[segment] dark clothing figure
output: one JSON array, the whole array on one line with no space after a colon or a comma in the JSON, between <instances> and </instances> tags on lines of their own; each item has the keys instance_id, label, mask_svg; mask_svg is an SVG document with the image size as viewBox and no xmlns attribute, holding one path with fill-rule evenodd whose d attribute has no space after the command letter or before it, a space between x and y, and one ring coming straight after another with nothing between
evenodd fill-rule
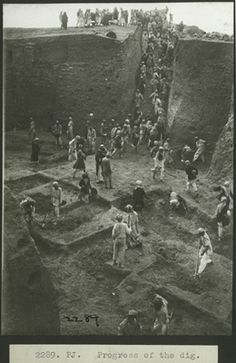
<instances>
[{"instance_id":1,"label":"dark clothing figure","mask_svg":"<svg viewBox=\"0 0 236 363\"><path fill-rule=\"evenodd\" d=\"M97 181L98 183L102 182L100 174L100 171L102 163L102 159L106 156L107 152L107 150L104 146L100 146L95 155L96 169L96 173Z\"/></svg>"},{"instance_id":2,"label":"dark clothing figure","mask_svg":"<svg viewBox=\"0 0 236 363\"><path fill-rule=\"evenodd\" d=\"M90 181L89 177L85 178L81 178L83 179L79 182L80 189L81 187L81 192L86 195L88 195L90 193L91 187Z\"/></svg>"},{"instance_id":3,"label":"dark clothing figure","mask_svg":"<svg viewBox=\"0 0 236 363\"><path fill-rule=\"evenodd\" d=\"M58 147L62 147L62 125L58 122L60 121L56 121L56 122L53 128L53 134L55 138L56 142L56 146Z\"/></svg>"},{"instance_id":4,"label":"dark clothing figure","mask_svg":"<svg viewBox=\"0 0 236 363\"><path fill-rule=\"evenodd\" d=\"M76 150L79 151L77 150L82 150L84 154L85 152L85 148L86 142L84 138L80 137L76 139Z\"/></svg>"},{"instance_id":5,"label":"dark clothing figure","mask_svg":"<svg viewBox=\"0 0 236 363\"><path fill-rule=\"evenodd\" d=\"M118 335L123 336L134 336L141 335L142 331L142 327L139 322L138 323L137 317L129 317L129 316L121 322L118 328Z\"/></svg>"},{"instance_id":6,"label":"dark clothing figure","mask_svg":"<svg viewBox=\"0 0 236 363\"><path fill-rule=\"evenodd\" d=\"M118 18L119 12L117 8L115 7L113 11L113 20L118 20Z\"/></svg>"},{"instance_id":7,"label":"dark clothing figure","mask_svg":"<svg viewBox=\"0 0 236 363\"><path fill-rule=\"evenodd\" d=\"M182 151L181 158L184 161L189 160L191 163L193 159L193 152L191 148L187 146L185 146Z\"/></svg>"},{"instance_id":8,"label":"dark clothing figure","mask_svg":"<svg viewBox=\"0 0 236 363\"><path fill-rule=\"evenodd\" d=\"M117 135L116 135L114 139L114 147L119 150L123 149L122 148L122 138L121 134Z\"/></svg>"},{"instance_id":9,"label":"dark clothing figure","mask_svg":"<svg viewBox=\"0 0 236 363\"><path fill-rule=\"evenodd\" d=\"M38 164L39 160L39 155L40 149L39 140L40 139L36 138L32 141L32 145L31 160L33 162L37 162Z\"/></svg>"},{"instance_id":10,"label":"dark clothing figure","mask_svg":"<svg viewBox=\"0 0 236 363\"><path fill-rule=\"evenodd\" d=\"M227 199L226 201L222 202L218 205L216 216L217 223L222 223L222 225L223 227L228 225L230 220L230 219L227 213L229 208L229 204L227 203Z\"/></svg>"},{"instance_id":11,"label":"dark clothing figure","mask_svg":"<svg viewBox=\"0 0 236 363\"><path fill-rule=\"evenodd\" d=\"M137 126L133 131L131 137L132 146L134 147L137 152L137 148L139 140L139 132L137 128Z\"/></svg>"},{"instance_id":12,"label":"dark clothing figure","mask_svg":"<svg viewBox=\"0 0 236 363\"><path fill-rule=\"evenodd\" d=\"M154 158L156 155L158 151L160 146L159 143L158 144L153 146L150 151L150 154L151 158Z\"/></svg>"},{"instance_id":13,"label":"dark clothing figure","mask_svg":"<svg viewBox=\"0 0 236 363\"><path fill-rule=\"evenodd\" d=\"M79 199L84 202L87 203L89 203L89 196L92 188L90 183L90 179L86 172L84 173L80 182L79 183L80 190Z\"/></svg>"},{"instance_id":14,"label":"dark clothing figure","mask_svg":"<svg viewBox=\"0 0 236 363\"><path fill-rule=\"evenodd\" d=\"M85 160L86 156L83 152L82 150L78 150L77 155L77 159L74 164L73 167L74 169L79 170L85 171L86 167L85 164Z\"/></svg>"},{"instance_id":15,"label":"dark clothing figure","mask_svg":"<svg viewBox=\"0 0 236 363\"><path fill-rule=\"evenodd\" d=\"M157 127L158 133L159 134L161 139L164 140L165 138L165 121L163 117L159 117L159 119L157 123Z\"/></svg>"},{"instance_id":16,"label":"dark clothing figure","mask_svg":"<svg viewBox=\"0 0 236 363\"><path fill-rule=\"evenodd\" d=\"M66 12L65 11L62 15L62 21L61 19L62 23L62 28L66 30L67 29L68 17Z\"/></svg>"},{"instance_id":17,"label":"dark clothing figure","mask_svg":"<svg viewBox=\"0 0 236 363\"><path fill-rule=\"evenodd\" d=\"M140 210L144 208L144 199L146 195L144 190L143 187L139 186L137 186L133 191L133 205L135 210Z\"/></svg>"},{"instance_id":18,"label":"dark clothing figure","mask_svg":"<svg viewBox=\"0 0 236 363\"><path fill-rule=\"evenodd\" d=\"M220 201L222 197L226 197L226 202L227 208L229 208L230 202L230 198L234 199L233 198L233 196L230 190L229 194L225 186L220 186L216 188L215 187L215 191L219 191L220 193L217 198L218 198Z\"/></svg>"},{"instance_id":19,"label":"dark clothing figure","mask_svg":"<svg viewBox=\"0 0 236 363\"><path fill-rule=\"evenodd\" d=\"M102 165L101 163L102 169L102 174L104 181L105 187L106 189L109 188L111 189L112 187L112 181L111 179L112 173L110 161L110 156L107 154L102 160Z\"/></svg>"},{"instance_id":20,"label":"dark clothing figure","mask_svg":"<svg viewBox=\"0 0 236 363\"><path fill-rule=\"evenodd\" d=\"M196 179L198 174L198 171L196 167L190 164L185 166L185 171L187 175L189 181L192 181Z\"/></svg>"},{"instance_id":21,"label":"dark clothing figure","mask_svg":"<svg viewBox=\"0 0 236 363\"><path fill-rule=\"evenodd\" d=\"M29 197L26 197L20 204L20 205L23 209L24 213L24 217L26 221L26 222L31 223L33 220L34 215L35 211L35 207L36 203L35 200Z\"/></svg>"},{"instance_id":22,"label":"dark clothing figure","mask_svg":"<svg viewBox=\"0 0 236 363\"><path fill-rule=\"evenodd\" d=\"M141 58L141 62L144 62L145 66L148 58L148 55L145 53L144 52Z\"/></svg>"},{"instance_id":23,"label":"dark clothing figure","mask_svg":"<svg viewBox=\"0 0 236 363\"><path fill-rule=\"evenodd\" d=\"M144 95L145 91L145 83L146 83L144 78L142 75L139 79L138 83L138 87L142 95Z\"/></svg>"}]
</instances>

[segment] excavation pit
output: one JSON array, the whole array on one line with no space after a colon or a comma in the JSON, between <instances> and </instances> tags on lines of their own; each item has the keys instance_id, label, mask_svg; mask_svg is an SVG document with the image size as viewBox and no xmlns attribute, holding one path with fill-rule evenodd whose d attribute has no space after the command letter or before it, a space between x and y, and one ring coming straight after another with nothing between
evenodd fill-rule
<instances>
[{"instance_id":1,"label":"excavation pit","mask_svg":"<svg viewBox=\"0 0 236 363\"><path fill-rule=\"evenodd\" d=\"M61 334L66 335L84 335L88 334L97 335L117 334L117 326L121 320L122 314L122 310L117 304L117 297L114 292L116 288L122 280L122 276L111 274L106 268L106 262L112 258L112 243L110 237L104 232L101 237L92 240L78 248L70 248L66 250L51 249L50 255L46 246L36 239L35 240L37 246L43 259L45 265L50 271L54 285L58 292L58 298L57 303L59 308L60 318ZM87 323L84 320L84 314L97 315L99 326L98 328L93 320ZM79 323L69 322L66 317L77 316L83 321Z\"/></svg>"},{"instance_id":2,"label":"excavation pit","mask_svg":"<svg viewBox=\"0 0 236 363\"><path fill-rule=\"evenodd\" d=\"M29 228L43 265L47 268L57 295L57 304L60 314L60 335L117 335L117 327L130 309L137 308L145 335L151 335L152 317L150 305L154 292L158 292L169 301L169 307L173 314L169 335L206 335L231 334L230 327L225 324L229 319L232 308L232 262L223 256L232 257L232 230L226 229L223 244L217 244L217 226L211 217L218 202L209 189L209 181L206 176L206 167L199 163L200 195L198 202L184 192L186 177L184 170L178 170L179 160L170 168L166 167L164 181L160 182L160 175L153 181L151 169L153 162L145 145L139 145L137 154L129 147L121 159L116 155L111 160L113 190L106 190L102 184L97 184L98 198L86 205L78 201L78 188L79 178L73 178L73 163L69 162L64 131L70 114L74 120L74 133L84 135L86 118L89 112L94 111L96 131L102 118L123 120L133 109L133 94L136 86L135 79L141 56L141 28L113 27L117 34L117 40L106 37L109 28L104 28L101 34L87 34L87 29L78 34L78 29L68 30L66 34L55 36L45 31L34 34L33 54L40 46L43 51L40 62L36 59L30 66L31 57L27 57L32 73L29 72L19 48L27 50L29 35L21 33L5 41L7 51L13 51L13 63L6 70L7 95L6 110L6 129L18 128L8 138L6 148L6 167L8 176L18 177L17 181L10 180L6 183L19 198L25 190L36 200L36 221ZM187 142L194 146L194 136L199 135L207 140L207 168L210 162L210 156L227 117L232 74L232 47L192 40L187 42L180 39L176 57L169 73L173 72L169 99L168 121L172 148L178 150ZM136 180L141 180L147 195L146 206L139 214L142 248L126 250L124 274L110 265L113 250L112 228L116 222L116 215L122 213L127 221L125 206L132 203L132 194ZM212 241L214 253L214 264L208 267L199 280L193 280L199 243L197 232L198 227L206 227ZM26 131L17 131L23 126L28 127L28 107L30 103L40 137L43 143L38 167L33 167L30 162L31 144ZM50 199L50 184L51 180L58 180L63 192L62 200L66 203L60 210L60 216L56 222ZM53 119L52 115L62 121L64 150L56 149L54 136L39 129L39 125L46 130ZM185 215L169 211L169 197L170 187L186 199L188 211ZM93 322L72 323L66 318L73 315L82 317L86 314L96 314L99 318L99 328ZM150 97L152 90L147 79L142 112L146 116L153 113ZM12 253L21 254L23 262L27 244L23 238L13 236L12 240L17 240L17 250L13 247L6 265L12 258ZM94 155L86 157L86 168L94 186L96 181ZM31 288L37 287L41 279L38 270L34 270L28 281ZM21 110L18 102L13 101L20 89ZM6 214L15 209L10 205L6 205ZM26 177L26 172L39 172L37 175ZM15 271L11 277L12 282L20 275ZM12 233L12 224L8 222L7 229ZM36 177L38 182L25 182ZM12 242L8 239L5 244L11 246ZM18 179L25 169L24 178ZM216 104L221 113L216 112Z\"/></svg>"},{"instance_id":3,"label":"excavation pit","mask_svg":"<svg viewBox=\"0 0 236 363\"><path fill-rule=\"evenodd\" d=\"M22 193L24 191L40 186L49 182L50 182L51 179L50 178L39 174L34 174L36 175L32 175L17 179L13 180L9 180L5 182L8 187L12 190L14 194Z\"/></svg>"},{"instance_id":4,"label":"excavation pit","mask_svg":"<svg viewBox=\"0 0 236 363\"><path fill-rule=\"evenodd\" d=\"M169 327L168 335L213 335L211 334L218 335L222 334L230 335L230 328L228 324L223 323L215 317L200 309L196 306L185 300L186 296L181 296L181 290L177 291L172 291L171 287L169 288L151 282L142 278L134 274L125 278L117 288L117 302L121 309L122 307L124 314L131 307L137 311L138 311L139 320L143 327L145 335L156 335L151 330L153 323L153 309L152 305L153 299L156 293L167 299L168 302L169 312L173 314ZM133 287L133 293L129 292L128 288ZM185 329L187 325L189 329Z\"/></svg>"},{"instance_id":5,"label":"excavation pit","mask_svg":"<svg viewBox=\"0 0 236 363\"><path fill-rule=\"evenodd\" d=\"M64 210L63 212L56 222L55 218L52 214L45 217L38 218L36 226L38 235L45 241L51 244L68 246L72 246L78 244L79 246L88 243L90 239L92 243L96 243L97 236L101 235L111 230L115 222L115 218L119 211L100 200L95 200L95 201L82 205L80 201L80 206L71 210Z\"/></svg>"}]
</instances>

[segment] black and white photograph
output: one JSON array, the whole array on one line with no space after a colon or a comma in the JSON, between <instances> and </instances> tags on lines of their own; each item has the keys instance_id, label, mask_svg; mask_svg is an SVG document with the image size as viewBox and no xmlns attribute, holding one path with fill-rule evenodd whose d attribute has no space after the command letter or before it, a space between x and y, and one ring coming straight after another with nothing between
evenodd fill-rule
<instances>
[{"instance_id":1,"label":"black and white photograph","mask_svg":"<svg viewBox=\"0 0 236 363\"><path fill-rule=\"evenodd\" d=\"M1 315L2 335L14 336L230 336L232 332L233 249L234 57L234 2L182 2L128 3L59 3L3 4L3 146L2 311Z\"/></svg>"}]
</instances>

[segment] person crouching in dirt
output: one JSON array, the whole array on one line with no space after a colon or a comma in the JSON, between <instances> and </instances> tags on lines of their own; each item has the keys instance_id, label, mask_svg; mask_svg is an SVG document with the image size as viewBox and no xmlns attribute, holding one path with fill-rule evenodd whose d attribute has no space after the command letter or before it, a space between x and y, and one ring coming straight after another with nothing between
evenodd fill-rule
<instances>
[{"instance_id":1,"label":"person crouching in dirt","mask_svg":"<svg viewBox=\"0 0 236 363\"><path fill-rule=\"evenodd\" d=\"M128 313L127 317L119 324L118 329L118 336L134 336L141 335L143 329L141 325L138 321L137 317L138 313L136 310L130 310Z\"/></svg>"},{"instance_id":2,"label":"person crouching in dirt","mask_svg":"<svg viewBox=\"0 0 236 363\"><path fill-rule=\"evenodd\" d=\"M59 185L57 181L55 181L52 183L51 194L51 200L54 210L54 216L57 218L59 218L60 212L60 206L62 202L62 189Z\"/></svg>"},{"instance_id":3,"label":"person crouching in dirt","mask_svg":"<svg viewBox=\"0 0 236 363\"><path fill-rule=\"evenodd\" d=\"M171 316L169 316L168 308L168 304L167 300L160 296L161 295L156 294L153 301L154 315L154 321L152 329L152 332L156 335L167 335L168 333L169 323Z\"/></svg>"},{"instance_id":4,"label":"person crouching in dirt","mask_svg":"<svg viewBox=\"0 0 236 363\"><path fill-rule=\"evenodd\" d=\"M133 206L129 204L125 208L128 214L128 226L131 230L131 232L129 236L127 236L127 241L126 239L127 244L127 248L130 248L141 247L142 245L140 241L140 235L138 219L138 214L135 210L134 212Z\"/></svg>"},{"instance_id":5,"label":"person crouching in dirt","mask_svg":"<svg viewBox=\"0 0 236 363\"><path fill-rule=\"evenodd\" d=\"M160 146L158 151L154 157L154 167L155 168L151 169L153 173L153 179L157 178L156 177L157 172L160 171L160 181L163 181L164 175L165 158L164 153L164 148L161 146Z\"/></svg>"},{"instance_id":6,"label":"person crouching in dirt","mask_svg":"<svg viewBox=\"0 0 236 363\"><path fill-rule=\"evenodd\" d=\"M78 150L77 153L77 157L75 162L73 166L74 171L73 174L73 178L75 178L77 173L83 171L81 172L85 172L86 168L85 163L86 156L84 152L82 150L82 145L80 145Z\"/></svg>"},{"instance_id":7,"label":"person crouching in dirt","mask_svg":"<svg viewBox=\"0 0 236 363\"><path fill-rule=\"evenodd\" d=\"M209 236L204 228L199 228L198 231L199 239L200 237L199 244L199 248L197 265L196 270L194 277L199 277L200 275L205 269L208 264L212 264L212 257L213 251L211 243Z\"/></svg>"},{"instance_id":8,"label":"person crouching in dirt","mask_svg":"<svg viewBox=\"0 0 236 363\"><path fill-rule=\"evenodd\" d=\"M35 200L28 196L26 196L20 203L20 207L23 209L24 213L24 217L26 222L31 224L33 220L35 213L35 207L36 203Z\"/></svg>"},{"instance_id":9,"label":"person crouching in dirt","mask_svg":"<svg viewBox=\"0 0 236 363\"><path fill-rule=\"evenodd\" d=\"M103 180L104 180L104 184L106 189L112 189L112 174L111 165L110 161L111 155L108 151L105 156L102 160L101 164Z\"/></svg>"},{"instance_id":10,"label":"person crouching in dirt","mask_svg":"<svg viewBox=\"0 0 236 363\"><path fill-rule=\"evenodd\" d=\"M220 200L220 202L217 206L214 218L216 218L218 230L218 240L221 241L223 237L223 228L229 224L230 222L230 216L231 214L229 210L229 204L226 196L222 196Z\"/></svg>"},{"instance_id":11,"label":"person crouching in dirt","mask_svg":"<svg viewBox=\"0 0 236 363\"><path fill-rule=\"evenodd\" d=\"M88 175L85 171L82 175L82 178L79 183L80 190L79 197L80 201L82 201L87 204L89 203L89 197L92 189L89 176Z\"/></svg>"},{"instance_id":12,"label":"person crouching in dirt","mask_svg":"<svg viewBox=\"0 0 236 363\"><path fill-rule=\"evenodd\" d=\"M112 232L112 236L114 241L113 248L113 265L118 265L118 267L123 268L124 268L124 262L126 247L126 236L130 234L131 232L130 228L128 228L127 224L123 222L123 217L119 214L116 218L117 222L114 226Z\"/></svg>"},{"instance_id":13,"label":"person crouching in dirt","mask_svg":"<svg viewBox=\"0 0 236 363\"><path fill-rule=\"evenodd\" d=\"M39 154L41 146L40 146L39 142L39 138L35 137L33 141L32 142L31 160L31 162L37 165L39 164Z\"/></svg>"},{"instance_id":14,"label":"person crouching in dirt","mask_svg":"<svg viewBox=\"0 0 236 363\"><path fill-rule=\"evenodd\" d=\"M133 191L133 206L135 210L135 211L139 211L143 209L145 205L144 201L146 196L146 194L142 185L142 181L138 180L137 179L135 188Z\"/></svg>"},{"instance_id":15,"label":"person crouching in dirt","mask_svg":"<svg viewBox=\"0 0 236 363\"><path fill-rule=\"evenodd\" d=\"M192 187L195 194L193 195L196 197L198 197L198 190L196 182L197 178L198 172L197 168L191 164L189 160L186 160L184 164L185 166L185 171L187 175L186 187L186 191L189 192Z\"/></svg>"},{"instance_id":16,"label":"person crouching in dirt","mask_svg":"<svg viewBox=\"0 0 236 363\"><path fill-rule=\"evenodd\" d=\"M106 155L108 151L107 151L106 147L102 144L101 144L98 149L95 155L96 171L96 175L97 183L101 183L104 181L101 178L100 172L102 168L102 160Z\"/></svg>"},{"instance_id":17,"label":"person crouching in dirt","mask_svg":"<svg viewBox=\"0 0 236 363\"><path fill-rule=\"evenodd\" d=\"M179 195L173 191L170 193L169 206L170 204L170 209L174 211L178 212L182 214L186 214L187 210L187 206L185 200Z\"/></svg>"},{"instance_id":18,"label":"person crouching in dirt","mask_svg":"<svg viewBox=\"0 0 236 363\"><path fill-rule=\"evenodd\" d=\"M198 139L200 138L196 136L195 138L196 146L197 149L195 153L193 158L193 162L197 161L200 158L203 164L205 161L205 153L206 145L206 141L202 139Z\"/></svg>"}]
</instances>

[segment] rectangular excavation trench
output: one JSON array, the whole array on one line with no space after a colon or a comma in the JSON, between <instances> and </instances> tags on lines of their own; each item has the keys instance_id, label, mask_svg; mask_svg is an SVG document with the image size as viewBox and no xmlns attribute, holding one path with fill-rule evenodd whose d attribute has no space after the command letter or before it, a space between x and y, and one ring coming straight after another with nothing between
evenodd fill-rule
<instances>
[{"instance_id":1,"label":"rectangular excavation trench","mask_svg":"<svg viewBox=\"0 0 236 363\"><path fill-rule=\"evenodd\" d=\"M11 189L14 194L18 194L23 192L24 191L40 186L49 182L50 182L51 178L39 174L36 174L32 175L24 177L17 179L5 181L5 184Z\"/></svg>"},{"instance_id":2,"label":"rectangular excavation trench","mask_svg":"<svg viewBox=\"0 0 236 363\"><path fill-rule=\"evenodd\" d=\"M160 204L160 200L167 202L167 194L151 192L150 196L151 204L140 215L140 223L144 227L142 235L143 250L128 250L126 256L127 270L121 273L107 264L112 259L112 248L111 227L107 229L86 237L81 243L67 244L57 248L55 244L46 242L50 231L33 236L40 251L43 261L50 272L59 291L58 302L60 310L62 334L69 335L100 334L109 335L117 334L116 328L129 309L144 303L149 306L151 297L146 298L138 288L138 283L136 286L138 298L134 292L128 293L131 300L127 299L126 303L122 302L122 297L119 286L133 272L137 271L138 277L147 285L152 284L158 287L163 286L162 295L167 298L170 304L170 310L175 312L170 327L169 335L211 335L230 334L231 300L225 298L230 295L231 283L229 271L232 267L224 257L216 256L216 267L220 262L222 257L226 269L221 270L219 274L226 275L226 281L220 281L212 270L209 274L209 279L204 279L200 284L192 277L194 264L192 260L196 257L195 235L184 226L177 230L175 222L165 225L167 204ZM84 322L79 323L69 322L65 316L89 314L92 312L99 316L100 328ZM144 335L152 335L150 328L152 323L150 312L148 314L140 308L140 322L144 325ZM218 304L220 310L212 313L210 308L217 298L227 301L222 311L221 307L222 300ZM207 290L211 290L211 301L205 301L208 305L205 310L201 308L201 300ZM129 199L124 197L115 202L123 208ZM220 295L218 287L219 280L224 287ZM155 221L151 220L149 212L156 217ZM79 208L75 208L71 211L76 215ZM75 228L72 233L78 234L79 229ZM100 212L101 216L108 213L104 210ZM56 232L57 238L53 238L55 243L60 233ZM156 229L157 235L148 228ZM109 219L113 213L117 213L117 208L109 216ZM134 294L134 305L132 301L132 294ZM68 218L73 218L68 211ZM191 265L189 269L188 263L191 259ZM90 204L89 208L93 208L94 204ZM165 238L171 238L167 242ZM181 216L180 221L185 217ZM91 225L91 220L87 226Z\"/></svg>"},{"instance_id":3,"label":"rectangular excavation trench","mask_svg":"<svg viewBox=\"0 0 236 363\"><path fill-rule=\"evenodd\" d=\"M148 280L148 275L141 271L136 281L132 284L132 274L127 277L114 273L107 269L106 262L112 259L112 240L109 232L105 231L97 238L91 237L87 244L70 246L60 249L45 244L39 239L34 239L40 252L41 257L50 274L58 293L58 304L60 312L61 335L117 335L117 327L126 315L129 309L136 308L139 312L139 319L144 328L143 335L153 335L150 329L152 325L152 310L150 310L151 297L154 292L159 293L169 301L169 307L174 313L170 326L169 335L191 335L230 334L229 326L197 308L182 297L159 285ZM86 323L83 318L84 314L93 314L98 316L99 327L96 327L94 321ZM69 322L66 317L78 316L83 322ZM133 291L127 290L128 286L133 286ZM140 283L142 288L138 287Z\"/></svg>"},{"instance_id":4,"label":"rectangular excavation trench","mask_svg":"<svg viewBox=\"0 0 236 363\"><path fill-rule=\"evenodd\" d=\"M141 224L145 225L147 230L152 230L161 235L163 239L170 238L175 239L176 237L188 244L195 246L198 239L197 234L197 230L200 226L206 228L211 238L214 251L222 255L231 260L233 255L233 225L232 220L230 225L225 230L223 243L218 242L217 235L217 224L215 219L213 220L209 212L205 211L203 206L196 203L190 197L184 198L187 205L187 212L172 212L169 207L169 197L170 191L164 190L160 188L155 188L155 189L147 192L147 198L144 209L139 214ZM132 204L132 197L130 194L126 194L112 203L116 207L124 211L127 204ZM216 206L217 204L217 197L216 199Z\"/></svg>"},{"instance_id":5,"label":"rectangular excavation trench","mask_svg":"<svg viewBox=\"0 0 236 363\"><path fill-rule=\"evenodd\" d=\"M36 215L35 217L36 223L33 227L41 237L43 239L49 243L56 244L68 245L73 243L80 242L94 234L98 234L104 230L112 228L113 222L115 210L111 208L111 206L109 202L99 196L92 198L91 199L89 204L85 204L84 202L79 200L79 192L78 188L68 183L60 182L62 189L63 200L67 203L60 208L60 216L56 224L53 213L53 209L50 198L50 185L48 184L30 191L30 195L36 200Z\"/></svg>"}]
</instances>

